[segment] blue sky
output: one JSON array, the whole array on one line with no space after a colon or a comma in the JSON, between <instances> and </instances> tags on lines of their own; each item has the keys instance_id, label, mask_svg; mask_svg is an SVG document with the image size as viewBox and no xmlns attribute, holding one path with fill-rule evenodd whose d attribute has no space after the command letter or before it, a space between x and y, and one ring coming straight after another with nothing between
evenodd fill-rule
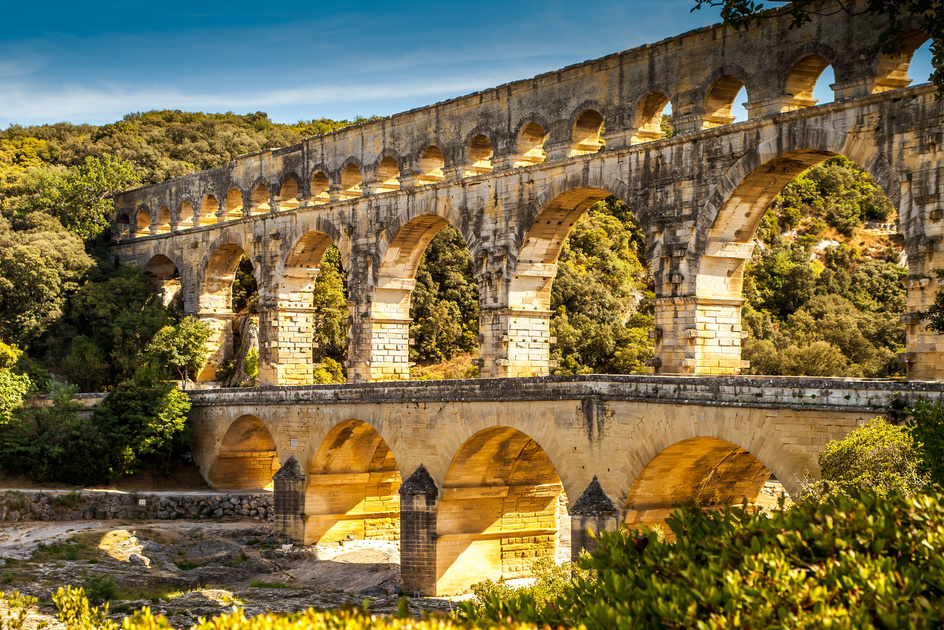
<instances>
[{"instance_id":1,"label":"blue sky","mask_svg":"<svg viewBox=\"0 0 944 630\"><path fill-rule=\"evenodd\" d=\"M388 115L675 35L719 20L717 11L689 12L693 0L586 0L580 3L551 0L483 0L473 4L441 2L401 2L319 3L168 0L162 3L127 0L85 3L51 1L38 6L22 1L3 8L7 28L0 30L0 127L64 121L100 124L117 120L128 112L168 108L195 111L268 112L273 120L284 122L323 117L342 119L360 115Z\"/></svg>"}]
</instances>

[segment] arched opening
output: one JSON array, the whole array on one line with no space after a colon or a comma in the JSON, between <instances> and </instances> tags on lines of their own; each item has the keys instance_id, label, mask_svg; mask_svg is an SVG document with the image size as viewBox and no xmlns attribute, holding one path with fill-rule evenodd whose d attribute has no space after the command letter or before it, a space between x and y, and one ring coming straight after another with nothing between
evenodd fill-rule
<instances>
[{"instance_id":1,"label":"arched opening","mask_svg":"<svg viewBox=\"0 0 944 630\"><path fill-rule=\"evenodd\" d=\"M372 302L372 315L375 326L372 345L371 380L391 380L411 377L434 378L468 378L478 374L473 366L477 349L478 320L477 315L479 293L477 284L472 275L472 260L461 234L442 217L421 214L399 228L384 253Z\"/></svg>"},{"instance_id":2,"label":"arched opening","mask_svg":"<svg viewBox=\"0 0 944 630\"><path fill-rule=\"evenodd\" d=\"M211 355L205 367L197 377L198 382L228 377L228 369L218 372L232 360L239 346L238 331L234 331L233 323L237 308L244 308L249 305L256 287L255 270L250 259L239 245L228 243L220 246L210 257L204 270L202 283L198 297L200 318L211 327L213 334L208 344L211 349ZM242 264L244 269L237 284L237 273ZM246 269L253 272L247 274Z\"/></svg>"},{"instance_id":3,"label":"arched opening","mask_svg":"<svg viewBox=\"0 0 944 630\"><path fill-rule=\"evenodd\" d=\"M330 190L330 182L326 174L320 171L316 171L312 176L310 183L310 202L314 205L318 205L328 203L330 199L329 188Z\"/></svg>"},{"instance_id":4,"label":"arched opening","mask_svg":"<svg viewBox=\"0 0 944 630\"><path fill-rule=\"evenodd\" d=\"M635 131L631 139L632 145L661 139L672 136L672 129L669 119L671 115L671 102L662 92L652 92L640 100L636 108L634 119L634 127Z\"/></svg>"},{"instance_id":5,"label":"arched opening","mask_svg":"<svg viewBox=\"0 0 944 630\"><path fill-rule=\"evenodd\" d=\"M930 41L924 33L912 30L904 33L900 43L898 54L893 54L880 53L875 63L876 78L872 93L877 93L907 87L914 78L922 83L927 82L930 71L918 78L909 71L915 53L921 49L927 49L928 53L923 51L919 58L922 62L929 58Z\"/></svg>"},{"instance_id":6,"label":"arched opening","mask_svg":"<svg viewBox=\"0 0 944 630\"><path fill-rule=\"evenodd\" d=\"M416 185L420 186L440 182L444 180L444 176L443 169L445 165L445 160L442 152L437 146L430 146L422 154L417 164L417 168Z\"/></svg>"},{"instance_id":7,"label":"arched opening","mask_svg":"<svg viewBox=\"0 0 944 630\"><path fill-rule=\"evenodd\" d=\"M376 430L367 423L353 419L342 423L332 429L322 442L312 462L306 494L306 508L305 544L333 542L351 539L366 540L399 540L399 492L401 477L395 459L387 444Z\"/></svg>"},{"instance_id":8,"label":"arched opening","mask_svg":"<svg viewBox=\"0 0 944 630\"><path fill-rule=\"evenodd\" d=\"M188 200L183 200L179 207L178 214L177 229L186 229L194 227L194 211L192 203Z\"/></svg>"},{"instance_id":9,"label":"arched opening","mask_svg":"<svg viewBox=\"0 0 944 630\"><path fill-rule=\"evenodd\" d=\"M155 295L165 307L169 307L177 302L180 296L181 286L180 274L175 263L164 255L155 255L150 260L144 268L154 276Z\"/></svg>"},{"instance_id":10,"label":"arched opening","mask_svg":"<svg viewBox=\"0 0 944 630\"><path fill-rule=\"evenodd\" d=\"M934 71L933 56L931 49L932 43L932 39L928 39L915 49L912 55L908 68L908 77L913 83L918 84L927 83Z\"/></svg>"},{"instance_id":11,"label":"arched opening","mask_svg":"<svg viewBox=\"0 0 944 630\"><path fill-rule=\"evenodd\" d=\"M345 381L343 365L346 361L348 328L346 277L342 268L340 252L327 235L318 231L311 231L304 234L295 245L287 258L278 288L279 332L278 357L278 382L285 384L303 384L341 382Z\"/></svg>"},{"instance_id":12,"label":"arched opening","mask_svg":"<svg viewBox=\"0 0 944 630\"><path fill-rule=\"evenodd\" d=\"M273 489L272 475L279 470L279 460L275 443L270 432L256 416L246 415L236 420L224 434L218 456L211 466L205 478L215 490L240 490Z\"/></svg>"},{"instance_id":13,"label":"arched opening","mask_svg":"<svg viewBox=\"0 0 944 630\"><path fill-rule=\"evenodd\" d=\"M341 178L339 196L340 201L355 198L361 196L362 192L361 186L362 182L362 175L358 166L352 163L347 165L341 172Z\"/></svg>"},{"instance_id":14,"label":"arched opening","mask_svg":"<svg viewBox=\"0 0 944 630\"><path fill-rule=\"evenodd\" d=\"M132 236L131 220L127 213L123 213L118 216L116 221L117 237L119 239L126 239Z\"/></svg>"},{"instance_id":15,"label":"arched opening","mask_svg":"<svg viewBox=\"0 0 944 630\"><path fill-rule=\"evenodd\" d=\"M572 150L572 155L580 155L598 152L604 145L601 136L604 124L604 119L600 113L592 109L588 109L581 113L575 121L572 134L572 140L575 143Z\"/></svg>"},{"instance_id":16,"label":"arched opening","mask_svg":"<svg viewBox=\"0 0 944 630\"><path fill-rule=\"evenodd\" d=\"M479 175L491 172L493 168L491 159L493 155L493 149L492 144L488 137L482 133L472 138L469 144L467 152L465 171L464 176L471 176Z\"/></svg>"},{"instance_id":17,"label":"arched opening","mask_svg":"<svg viewBox=\"0 0 944 630\"><path fill-rule=\"evenodd\" d=\"M217 223L218 217L218 213L220 208L219 203L213 195L207 195L202 201L200 209L199 224L201 225L211 225Z\"/></svg>"},{"instance_id":18,"label":"arched opening","mask_svg":"<svg viewBox=\"0 0 944 630\"><path fill-rule=\"evenodd\" d=\"M151 232L150 229L150 218L148 210L143 208L136 214L136 223L135 236L140 237L149 236Z\"/></svg>"},{"instance_id":19,"label":"arched opening","mask_svg":"<svg viewBox=\"0 0 944 630\"><path fill-rule=\"evenodd\" d=\"M531 122L524 126L519 134L517 142L517 153L514 164L515 167L524 167L543 162L546 158L546 153L543 149L547 139L547 133L542 126L535 122Z\"/></svg>"},{"instance_id":20,"label":"arched opening","mask_svg":"<svg viewBox=\"0 0 944 630\"><path fill-rule=\"evenodd\" d=\"M269 213L271 209L270 204L270 196L269 187L264 183L259 183L254 187L251 199L250 215L257 215Z\"/></svg>"},{"instance_id":21,"label":"arched opening","mask_svg":"<svg viewBox=\"0 0 944 630\"><path fill-rule=\"evenodd\" d=\"M299 190L298 185L295 179L290 177L285 179L282 184L279 193L279 210L295 210L299 205Z\"/></svg>"},{"instance_id":22,"label":"arched opening","mask_svg":"<svg viewBox=\"0 0 944 630\"><path fill-rule=\"evenodd\" d=\"M746 90L742 81L733 75L726 75L716 81L707 94L704 108L705 112L702 122L702 129L708 129L746 120L747 116L742 103L747 100Z\"/></svg>"},{"instance_id":23,"label":"arched opening","mask_svg":"<svg viewBox=\"0 0 944 630\"><path fill-rule=\"evenodd\" d=\"M449 595L464 592L470 584L487 579L511 579L529 576L532 562L544 558L557 559L560 545L569 546L569 522L566 497L558 474L547 453L528 435L509 427L495 427L478 432L465 442L454 457L446 475L437 517L437 540L436 595Z\"/></svg>"},{"instance_id":24,"label":"arched opening","mask_svg":"<svg viewBox=\"0 0 944 630\"><path fill-rule=\"evenodd\" d=\"M156 234L165 234L171 232L171 215L170 210L166 205L162 205L157 212Z\"/></svg>"},{"instance_id":25,"label":"arched opening","mask_svg":"<svg viewBox=\"0 0 944 630\"><path fill-rule=\"evenodd\" d=\"M818 55L810 55L797 62L789 72L785 85L785 95L792 100L784 106L784 111L791 111L815 105L821 101L825 103L834 100L830 86L834 81L830 64L826 58ZM822 93L828 93L828 98L822 98Z\"/></svg>"},{"instance_id":26,"label":"arched opening","mask_svg":"<svg viewBox=\"0 0 944 630\"><path fill-rule=\"evenodd\" d=\"M714 220L698 273L697 295L720 302L732 300L730 311L720 315L727 321L740 321L739 327L717 326L714 339L704 341L702 346L716 358L730 352L732 361L743 362L741 371L750 374L867 377L902 376L906 366L897 360L906 343L906 325L899 322L907 306L907 294L902 285L908 273L903 252L904 240L895 223L896 209L874 178L856 163L825 151L803 150L790 152L755 169L732 192ZM722 347L711 347L722 339L736 340Z\"/></svg>"},{"instance_id":27,"label":"arched opening","mask_svg":"<svg viewBox=\"0 0 944 630\"><path fill-rule=\"evenodd\" d=\"M634 529L644 525L648 526L661 525L676 507L684 505L698 505L707 509L716 509L732 505L739 505L745 500L752 506L777 504L772 491L766 501L761 496L771 476L771 471L752 454L726 440L710 437L696 437L681 441L661 451L643 470L636 479L625 503L625 524Z\"/></svg>"},{"instance_id":28,"label":"arched opening","mask_svg":"<svg viewBox=\"0 0 944 630\"><path fill-rule=\"evenodd\" d=\"M220 216L220 220L225 221L241 219L243 215L243 199L241 190L233 188L228 192L224 202L224 206Z\"/></svg>"},{"instance_id":29,"label":"arched opening","mask_svg":"<svg viewBox=\"0 0 944 630\"><path fill-rule=\"evenodd\" d=\"M399 165L393 156L387 156L379 163L377 171L377 192L380 193L400 190L400 183L399 179L400 173Z\"/></svg>"},{"instance_id":30,"label":"arched opening","mask_svg":"<svg viewBox=\"0 0 944 630\"><path fill-rule=\"evenodd\" d=\"M647 364L653 352L650 334L653 329L652 301L645 296L654 289L646 252L646 237L628 206L602 189L578 188L559 194L544 206L525 233L509 285L509 306L514 312L508 343L508 376L539 376L550 372L564 374L593 373L642 373L650 371Z\"/></svg>"}]
</instances>

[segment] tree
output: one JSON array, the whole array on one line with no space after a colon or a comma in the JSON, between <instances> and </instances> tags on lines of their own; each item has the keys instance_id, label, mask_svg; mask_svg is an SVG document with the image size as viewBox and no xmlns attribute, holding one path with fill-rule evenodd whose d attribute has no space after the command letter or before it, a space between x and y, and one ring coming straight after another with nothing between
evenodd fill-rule
<instances>
[{"instance_id":1,"label":"tree","mask_svg":"<svg viewBox=\"0 0 944 630\"><path fill-rule=\"evenodd\" d=\"M878 17L888 19L888 24L880 37L882 53L895 56L900 53L904 45L905 29L904 18L911 15L920 16L922 30L932 41L931 48L934 70L929 78L937 88L939 98L944 96L944 4L938 0L869 0L864 11ZM723 21L737 29L747 29L753 22L783 15L790 15L792 19L790 28L800 27L811 20L815 0L796 0L787 5L764 12L764 3L753 0L694 0L695 4L691 11L700 10L703 6L720 7ZM852 15L854 3L846 4L839 2L840 10Z\"/></svg>"},{"instance_id":2,"label":"tree","mask_svg":"<svg viewBox=\"0 0 944 630\"><path fill-rule=\"evenodd\" d=\"M210 327L193 316L188 316L175 325L169 325L162 328L156 333L144 351L155 366L169 369L179 374L183 381L189 380L189 375L199 372L209 359L209 351L206 345L212 334Z\"/></svg>"},{"instance_id":3,"label":"tree","mask_svg":"<svg viewBox=\"0 0 944 630\"><path fill-rule=\"evenodd\" d=\"M940 401L934 403L920 398L913 408L908 410L912 416L910 424L912 436L917 444L921 454L920 471L927 476L930 482L939 492L944 486L944 407Z\"/></svg>"},{"instance_id":4,"label":"tree","mask_svg":"<svg viewBox=\"0 0 944 630\"><path fill-rule=\"evenodd\" d=\"M63 172L48 170L43 173L36 195L29 204L35 209L46 211L59 219L65 227L84 239L95 238L108 227L115 208L111 196L126 189L140 180L133 165L125 160L105 154L99 157L89 156L79 165L70 168Z\"/></svg>"}]
</instances>

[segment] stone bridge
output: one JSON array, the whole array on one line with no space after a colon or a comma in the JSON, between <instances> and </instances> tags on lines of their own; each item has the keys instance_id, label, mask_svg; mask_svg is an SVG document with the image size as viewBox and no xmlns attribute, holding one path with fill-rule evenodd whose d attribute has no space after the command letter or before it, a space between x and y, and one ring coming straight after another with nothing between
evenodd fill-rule
<instances>
[{"instance_id":1,"label":"stone bridge","mask_svg":"<svg viewBox=\"0 0 944 630\"><path fill-rule=\"evenodd\" d=\"M347 539L399 539L404 590L431 595L453 594L484 578L527 576L532 560L543 557L569 558L593 543L585 531L661 522L675 505L695 502L710 507L757 500L772 473L794 495L806 475L818 475L817 455L829 439L839 439L863 421L884 413L895 402L912 405L918 397L941 401L944 382L783 378L626 376L550 377L193 391L194 457L201 471L216 489L251 489L274 485L277 522L290 538L307 544Z\"/></svg>"},{"instance_id":2,"label":"stone bridge","mask_svg":"<svg viewBox=\"0 0 944 630\"><path fill-rule=\"evenodd\" d=\"M804 28L788 29L789 18L772 18L745 32L715 26L470 95L308 139L295 146L240 157L228 165L122 194L116 198L114 251L121 261L146 266L167 287L182 290L184 308L214 327L213 361L201 378L211 379L214 366L231 355L231 285L241 255L251 259L260 294L260 380L268 385L312 383L312 288L323 252L332 242L339 247L349 283L349 382L408 379L409 305L417 267L426 245L443 225L455 225L469 247L479 288L479 374L489 377L537 376L549 373L549 304L558 255L573 223L595 202L613 194L629 206L645 233L655 285L655 366L658 373L737 374L740 368L742 276L764 208L795 175L830 156L844 155L868 170L896 206L909 264L906 360L911 378L939 378L944 372L944 339L925 330L914 313L926 307L939 286L933 269L944 266L942 185L944 118L932 86L907 87L910 55L927 37L910 26L901 57L881 54L878 36L884 26L866 14L847 17L833 1L822 1ZM833 66L835 103L816 106L811 90L826 67ZM746 87L749 120L732 125L731 107L740 87ZM674 137L662 139L661 119L664 105L671 102Z\"/></svg>"}]
</instances>

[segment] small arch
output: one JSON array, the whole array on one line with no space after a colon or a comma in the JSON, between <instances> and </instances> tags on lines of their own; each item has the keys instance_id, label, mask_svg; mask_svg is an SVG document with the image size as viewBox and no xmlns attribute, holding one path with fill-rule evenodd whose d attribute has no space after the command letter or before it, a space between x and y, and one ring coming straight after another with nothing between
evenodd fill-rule
<instances>
[{"instance_id":1,"label":"small arch","mask_svg":"<svg viewBox=\"0 0 944 630\"><path fill-rule=\"evenodd\" d=\"M189 200L185 200L180 203L178 214L177 229L186 229L194 227L194 211L192 203Z\"/></svg>"},{"instance_id":2,"label":"small arch","mask_svg":"<svg viewBox=\"0 0 944 630\"><path fill-rule=\"evenodd\" d=\"M216 490L255 489L273 489L272 475L280 468L276 444L269 430L256 416L246 415L239 418L229 426L223 437L219 454L212 464L206 477L211 486Z\"/></svg>"},{"instance_id":3,"label":"small arch","mask_svg":"<svg viewBox=\"0 0 944 630\"><path fill-rule=\"evenodd\" d=\"M419 186L431 184L443 181L445 177L443 171L445 164L445 160L442 151L434 145L430 145L423 153L417 163L417 168L416 185Z\"/></svg>"},{"instance_id":4,"label":"small arch","mask_svg":"<svg viewBox=\"0 0 944 630\"><path fill-rule=\"evenodd\" d=\"M288 177L283 181L279 191L279 210L291 210L296 209L299 205L299 190L297 182L294 178Z\"/></svg>"},{"instance_id":5,"label":"small arch","mask_svg":"<svg viewBox=\"0 0 944 630\"><path fill-rule=\"evenodd\" d=\"M362 195L362 174L360 168L354 163L350 163L341 171L339 198L341 200L353 199Z\"/></svg>"},{"instance_id":6,"label":"small arch","mask_svg":"<svg viewBox=\"0 0 944 630\"><path fill-rule=\"evenodd\" d=\"M516 143L517 153L514 164L515 167L523 167L541 163L547 158L544 148L548 135L544 128L536 122L530 122L521 129Z\"/></svg>"},{"instance_id":7,"label":"small arch","mask_svg":"<svg viewBox=\"0 0 944 630\"><path fill-rule=\"evenodd\" d=\"M915 52L929 39L927 35L920 31L914 30L908 30L903 33L899 54L895 55L880 52L875 62L875 81L873 93L877 93L907 87L913 81L909 77L909 68Z\"/></svg>"},{"instance_id":8,"label":"small arch","mask_svg":"<svg viewBox=\"0 0 944 630\"><path fill-rule=\"evenodd\" d=\"M324 172L320 171L316 171L312 176L310 183L310 202L314 205L321 205L329 202L330 198L330 180Z\"/></svg>"},{"instance_id":9,"label":"small arch","mask_svg":"<svg viewBox=\"0 0 944 630\"><path fill-rule=\"evenodd\" d=\"M604 124L603 116L597 111L593 109L586 109L576 118L573 126L572 137L574 144L572 151L572 155L579 155L598 152L604 145L601 136Z\"/></svg>"},{"instance_id":10,"label":"small arch","mask_svg":"<svg viewBox=\"0 0 944 630\"><path fill-rule=\"evenodd\" d=\"M676 507L683 505L699 505L708 509L740 504L746 499L750 505L756 504L765 485L771 477L771 471L752 454L744 449L723 439L712 437L695 437L680 441L664 449L649 462L636 479L625 502L625 523L634 529L642 525L661 525Z\"/></svg>"},{"instance_id":11,"label":"small arch","mask_svg":"<svg viewBox=\"0 0 944 630\"><path fill-rule=\"evenodd\" d=\"M933 54L931 47L933 43L933 39L927 39L912 53L908 68L908 78L914 83L921 84L930 81L931 77L935 70L933 62Z\"/></svg>"},{"instance_id":12,"label":"small arch","mask_svg":"<svg viewBox=\"0 0 944 630\"><path fill-rule=\"evenodd\" d=\"M137 213L136 217L135 232L135 237L142 237L150 235L150 216L148 210L145 208L141 208Z\"/></svg>"},{"instance_id":13,"label":"small arch","mask_svg":"<svg viewBox=\"0 0 944 630\"><path fill-rule=\"evenodd\" d=\"M814 95L814 91L821 75L831 65L825 57L818 55L808 55L797 62L788 73L784 89L787 96L792 98L793 103L790 109L798 109L813 106L818 102Z\"/></svg>"},{"instance_id":14,"label":"small arch","mask_svg":"<svg viewBox=\"0 0 944 630\"><path fill-rule=\"evenodd\" d=\"M219 219L224 221L240 219L243 215L243 196L240 190L233 188L228 192L224 201L224 205L219 217Z\"/></svg>"},{"instance_id":15,"label":"small arch","mask_svg":"<svg viewBox=\"0 0 944 630\"><path fill-rule=\"evenodd\" d=\"M205 196L201 204L200 210L199 221L199 225L211 225L216 223L218 218L217 214L220 208L220 205L216 197L211 194Z\"/></svg>"},{"instance_id":16,"label":"small arch","mask_svg":"<svg viewBox=\"0 0 944 630\"><path fill-rule=\"evenodd\" d=\"M446 474L437 516L437 539L436 595L446 595L464 592L470 584L486 579L511 579L529 576L532 561L542 558L556 558L561 539L569 539L569 522L561 479L549 456L540 445L527 434L507 426L497 426L479 431L466 440L454 457Z\"/></svg>"},{"instance_id":17,"label":"small arch","mask_svg":"<svg viewBox=\"0 0 944 630\"><path fill-rule=\"evenodd\" d=\"M492 157L494 153L491 141L485 134L478 134L470 140L466 154L466 159L465 176L474 176L492 172L493 168L492 161Z\"/></svg>"},{"instance_id":18,"label":"small arch","mask_svg":"<svg viewBox=\"0 0 944 630\"><path fill-rule=\"evenodd\" d=\"M117 237L119 239L124 239L131 238L132 235L131 220L127 213L118 214L116 221Z\"/></svg>"},{"instance_id":19,"label":"small arch","mask_svg":"<svg viewBox=\"0 0 944 630\"><path fill-rule=\"evenodd\" d=\"M671 100L661 92L655 91L648 94L639 100L635 108L633 127L635 131L631 141L632 145L661 139L668 136L663 124L666 112L671 113Z\"/></svg>"},{"instance_id":20,"label":"small arch","mask_svg":"<svg viewBox=\"0 0 944 630\"><path fill-rule=\"evenodd\" d=\"M730 124L736 121L737 117L733 111L733 109L741 91L746 89L744 83L737 77L733 75L725 75L713 83L706 96L704 108L705 112L702 122L702 128L707 129Z\"/></svg>"},{"instance_id":21,"label":"small arch","mask_svg":"<svg viewBox=\"0 0 944 630\"><path fill-rule=\"evenodd\" d=\"M400 172L399 166L395 157L388 155L381 160L377 169L377 178L378 182L377 189L378 193L400 190L401 185L399 180Z\"/></svg>"},{"instance_id":22,"label":"small arch","mask_svg":"<svg viewBox=\"0 0 944 630\"><path fill-rule=\"evenodd\" d=\"M156 230L157 234L165 234L171 232L171 212L167 205L161 205L157 212Z\"/></svg>"},{"instance_id":23,"label":"small arch","mask_svg":"<svg viewBox=\"0 0 944 630\"><path fill-rule=\"evenodd\" d=\"M352 538L364 540L397 540L399 536L399 492L401 477L396 461L387 443L373 427L363 421L352 419L341 423L333 428L322 441L312 461L305 501L306 526L305 531L305 543L334 542Z\"/></svg>"},{"instance_id":24,"label":"small arch","mask_svg":"<svg viewBox=\"0 0 944 630\"><path fill-rule=\"evenodd\" d=\"M271 198L268 185L264 182L260 182L254 187L250 203L250 215L259 215L269 213L271 209L270 202Z\"/></svg>"}]
</instances>

